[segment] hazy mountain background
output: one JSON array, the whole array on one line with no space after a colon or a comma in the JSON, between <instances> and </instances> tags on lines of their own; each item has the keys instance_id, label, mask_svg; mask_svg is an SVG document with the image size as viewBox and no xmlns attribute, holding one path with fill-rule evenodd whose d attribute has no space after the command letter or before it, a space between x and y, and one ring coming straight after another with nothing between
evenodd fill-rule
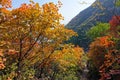
<instances>
[{"instance_id":1,"label":"hazy mountain background","mask_svg":"<svg viewBox=\"0 0 120 80\"><path fill-rule=\"evenodd\" d=\"M120 7L115 7L114 2L116 1L114 0L96 0L91 6L81 12L72 19L66 26L66 28L72 29L78 33L78 37L74 37L69 40L69 42L71 42L75 44L76 45L78 45L82 47L86 50L88 50L88 46L91 41L90 40L86 35L86 33L92 26L96 25L97 22L109 22L109 21L112 17L114 15L120 15Z\"/></svg>"}]
</instances>

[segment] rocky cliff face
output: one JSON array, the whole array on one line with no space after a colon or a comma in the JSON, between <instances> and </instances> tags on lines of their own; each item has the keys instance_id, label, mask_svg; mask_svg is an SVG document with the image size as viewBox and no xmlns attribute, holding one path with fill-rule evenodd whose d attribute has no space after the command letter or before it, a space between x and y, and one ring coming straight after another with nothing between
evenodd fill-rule
<instances>
[{"instance_id":1,"label":"rocky cliff face","mask_svg":"<svg viewBox=\"0 0 120 80\"><path fill-rule=\"evenodd\" d=\"M66 26L66 28L72 29L77 32L79 36L77 37L72 38L70 41L71 42L77 45L79 45L85 49L86 51L88 48L88 46L90 42L89 37L88 39L86 35L86 31L87 31L98 22L109 22L109 21L112 17L114 15L120 15L120 7L115 7L114 2L116 1L114 0L96 0L91 6L81 12L70 21Z\"/></svg>"}]
</instances>

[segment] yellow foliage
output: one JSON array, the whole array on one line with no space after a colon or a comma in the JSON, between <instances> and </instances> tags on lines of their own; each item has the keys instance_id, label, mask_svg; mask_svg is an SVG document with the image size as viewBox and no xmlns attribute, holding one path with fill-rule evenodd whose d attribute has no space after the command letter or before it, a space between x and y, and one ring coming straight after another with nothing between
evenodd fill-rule
<instances>
[{"instance_id":1,"label":"yellow foliage","mask_svg":"<svg viewBox=\"0 0 120 80\"><path fill-rule=\"evenodd\" d=\"M32 1L31 2L30 4L23 4L18 8L10 10L5 10L1 9L3 14L7 15L7 17L3 15L2 16L3 18L0 17L0 28L3 28L1 29L0 30L0 43L5 43L0 46L0 49L2 49L6 52L5 57L7 57L7 61L6 66L7 66L12 63L16 63L18 64L17 67L16 72L19 73L19 70L25 72L25 68L23 67L28 67L33 66L37 63L38 66L43 66L41 67L48 65L50 62L55 60L62 61L61 64L62 64L63 60L66 64L70 63L71 64L75 64L80 60L80 56L82 55L81 50L83 49L77 49L77 46L74 51L74 48L70 46L67 50L67 52L63 53L63 51L59 50L64 41L68 40L68 39L76 34L74 31L66 29L63 24L60 24L60 20L64 19L58 11L61 4L60 2L56 5L52 3L47 3L41 6L39 4ZM55 53L57 50L61 53L57 53L57 56ZM9 1L9 0L5 0L7 1ZM18 76L20 75L18 74L17 74ZM1 2L0 4L1 6ZM66 60L65 58L66 56Z\"/></svg>"},{"instance_id":2,"label":"yellow foliage","mask_svg":"<svg viewBox=\"0 0 120 80\"><path fill-rule=\"evenodd\" d=\"M74 66L78 65L81 60L82 55L84 54L83 49L77 46L78 47L76 47L72 45L64 45L64 49L63 47L62 51L59 51L57 52L52 55L52 59L53 57L57 63L58 62L60 67L65 69L66 68L69 66Z\"/></svg>"}]
</instances>

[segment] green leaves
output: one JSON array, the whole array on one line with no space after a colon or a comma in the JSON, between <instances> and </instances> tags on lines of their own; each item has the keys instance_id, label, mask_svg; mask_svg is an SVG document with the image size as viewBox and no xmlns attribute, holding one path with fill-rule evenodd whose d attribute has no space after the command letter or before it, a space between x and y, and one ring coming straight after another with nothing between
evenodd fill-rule
<instances>
[{"instance_id":1,"label":"green leaves","mask_svg":"<svg viewBox=\"0 0 120 80\"><path fill-rule=\"evenodd\" d=\"M115 4L118 8L120 5L120 0L116 0L115 3Z\"/></svg>"},{"instance_id":2,"label":"green leaves","mask_svg":"<svg viewBox=\"0 0 120 80\"><path fill-rule=\"evenodd\" d=\"M110 26L108 23L98 23L97 25L92 27L87 33L88 37L92 39L93 40L98 37L104 36L109 34L108 33L107 31L109 30Z\"/></svg>"}]
</instances>

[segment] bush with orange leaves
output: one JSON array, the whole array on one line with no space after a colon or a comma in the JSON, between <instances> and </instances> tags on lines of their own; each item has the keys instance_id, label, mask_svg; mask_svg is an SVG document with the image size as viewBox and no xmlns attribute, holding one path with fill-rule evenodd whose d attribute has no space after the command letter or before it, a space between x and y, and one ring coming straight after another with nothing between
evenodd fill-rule
<instances>
[{"instance_id":1,"label":"bush with orange leaves","mask_svg":"<svg viewBox=\"0 0 120 80\"><path fill-rule=\"evenodd\" d=\"M96 68L99 68L103 63L105 59L105 54L107 53L107 49L108 51L109 49L114 47L114 42L111 40L109 39L112 37L108 36L104 36L104 37L97 38L95 41L90 44L89 55L88 53L89 58L93 61L93 65L94 64Z\"/></svg>"},{"instance_id":2,"label":"bush with orange leaves","mask_svg":"<svg viewBox=\"0 0 120 80\"><path fill-rule=\"evenodd\" d=\"M91 43L89 53L89 57L92 61L95 66L99 71L100 77L101 75L100 80L113 80L111 79L119 80L120 76L119 78L120 72L120 65L119 67L120 63L120 56L119 52L120 54L119 50L116 49L116 44L113 40L112 42L112 37L108 36L103 36L105 37L101 37L97 39L93 42Z\"/></svg>"}]
</instances>

